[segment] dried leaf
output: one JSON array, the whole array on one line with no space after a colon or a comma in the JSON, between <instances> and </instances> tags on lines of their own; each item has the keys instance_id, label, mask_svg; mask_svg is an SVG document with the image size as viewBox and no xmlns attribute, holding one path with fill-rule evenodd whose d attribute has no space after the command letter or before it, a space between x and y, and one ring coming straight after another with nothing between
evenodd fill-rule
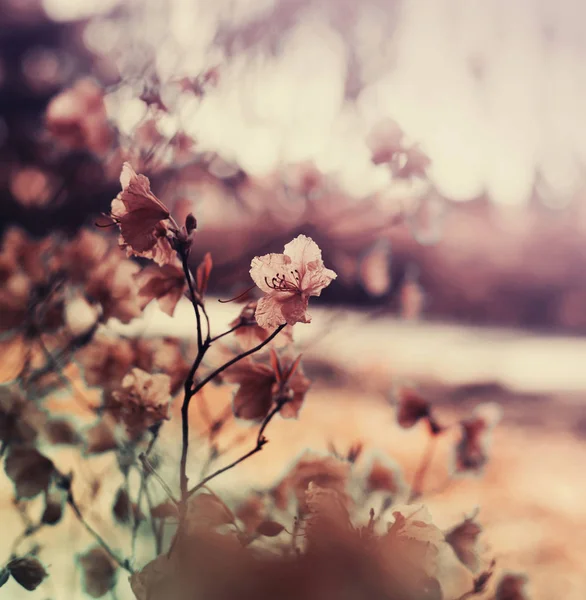
<instances>
[{"instance_id":1,"label":"dried leaf","mask_svg":"<svg viewBox=\"0 0 586 600\"><path fill-rule=\"evenodd\" d=\"M153 518L157 518L162 519L170 517L175 518L179 516L178 510L175 504L169 500L167 500L155 506L151 510L151 514Z\"/></svg>"},{"instance_id":2,"label":"dried leaf","mask_svg":"<svg viewBox=\"0 0 586 600\"><path fill-rule=\"evenodd\" d=\"M44 568L38 559L29 556L29 557L16 558L10 561L6 567L14 579L23 587L29 591L34 591L48 575Z\"/></svg>"},{"instance_id":3,"label":"dried leaf","mask_svg":"<svg viewBox=\"0 0 586 600\"><path fill-rule=\"evenodd\" d=\"M190 524L196 527L202 526L211 527L216 527L222 525L234 523L235 518L232 512L228 508L217 496L206 493L202 493L195 496L190 500L188 508L188 516Z\"/></svg>"},{"instance_id":4,"label":"dried leaf","mask_svg":"<svg viewBox=\"0 0 586 600\"><path fill-rule=\"evenodd\" d=\"M2 358L0 365L0 384L4 384L17 379L24 369L29 359L29 350L28 343L23 335L17 334L10 338L6 339L0 341L0 354Z\"/></svg>"},{"instance_id":5,"label":"dried leaf","mask_svg":"<svg viewBox=\"0 0 586 600\"><path fill-rule=\"evenodd\" d=\"M67 493L65 490L71 483L71 479L67 479L61 486L53 485L53 491L45 493L45 507L41 518L41 522L47 525L55 525L61 520L66 499Z\"/></svg>"},{"instance_id":6,"label":"dried leaf","mask_svg":"<svg viewBox=\"0 0 586 600\"><path fill-rule=\"evenodd\" d=\"M113 513L117 521L123 524L127 524L138 518L143 518L136 504L131 502L130 498L127 491L121 487L117 492L115 501L113 505Z\"/></svg>"},{"instance_id":7,"label":"dried leaf","mask_svg":"<svg viewBox=\"0 0 586 600\"><path fill-rule=\"evenodd\" d=\"M10 572L6 569L1 569L0 572L0 587L2 587L8 580L10 576Z\"/></svg>"},{"instance_id":8,"label":"dried leaf","mask_svg":"<svg viewBox=\"0 0 586 600\"><path fill-rule=\"evenodd\" d=\"M279 359L277 354L272 347L270 350L270 359L271 367L275 374L277 384L283 381L283 375Z\"/></svg>"},{"instance_id":9,"label":"dried leaf","mask_svg":"<svg viewBox=\"0 0 586 600\"><path fill-rule=\"evenodd\" d=\"M79 557L79 561L82 569L83 588L87 594L94 598L99 598L103 596L115 587L117 578L117 569L111 558L103 548L99 547L95 547Z\"/></svg>"},{"instance_id":10,"label":"dried leaf","mask_svg":"<svg viewBox=\"0 0 586 600\"><path fill-rule=\"evenodd\" d=\"M113 427L103 420L99 420L95 425L89 428L86 432L86 450L88 454L98 454L114 450L118 448L118 444L114 434Z\"/></svg>"},{"instance_id":11,"label":"dried leaf","mask_svg":"<svg viewBox=\"0 0 586 600\"><path fill-rule=\"evenodd\" d=\"M57 445L77 445L81 443L82 439L78 432L74 428L73 424L65 419L54 419L47 422L45 428L45 432L50 442Z\"/></svg>"},{"instance_id":12,"label":"dried leaf","mask_svg":"<svg viewBox=\"0 0 586 600\"><path fill-rule=\"evenodd\" d=\"M416 391L412 389L404 387L399 390L397 401L397 420L399 425L403 428L411 428L422 419L429 418L431 411L431 403L425 399Z\"/></svg>"},{"instance_id":13,"label":"dried leaf","mask_svg":"<svg viewBox=\"0 0 586 600\"><path fill-rule=\"evenodd\" d=\"M256 530L258 534L268 537L274 537L278 535L285 529L284 526L277 522L268 520L270 521L265 521L259 524Z\"/></svg>"},{"instance_id":14,"label":"dried leaf","mask_svg":"<svg viewBox=\"0 0 586 600\"><path fill-rule=\"evenodd\" d=\"M525 592L524 588L527 581L527 576L520 574L514 574L507 574L502 577L496 589L495 600L528 600L528 596Z\"/></svg>"},{"instance_id":15,"label":"dried leaf","mask_svg":"<svg viewBox=\"0 0 586 600\"><path fill-rule=\"evenodd\" d=\"M132 574L130 578L130 586L137 600L153 600L161 598L176 598L174 592L177 592L177 586L180 582L174 572L174 563L169 557L167 553L159 556L149 563L141 570Z\"/></svg>"},{"instance_id":16,"label":"dried leaf","mask_svg":"<svg viewBox=\"0 0 586 600\"><path fill-rule=\"evenodd\" d=\"M139 288L138 294L141 308L143 308L154 299L157 299L160 309L170 316L173 316L177 304L183 295L185 287L185 277L181 265L173 262L162 266L154 265L150 265L144 268L135 275L135 280Z\"/></svg>"},{"instance_id":17,"label":"dried leaf","mask_svg":"<svg viewBox=\"0 0 586 600\"><path fill-rule=\"evenodd\" d=\"M198 266L196 272L196 288L199 294L200 298L203 298L207 290L209 279L213 266L213 262L210 254L208 251Z\"/></svg>"},{"instance_id":18,"label":"dried leaf","mask_svg":"<svg viewBox=\"0 0 586 600\"><path fill-rule=\"evenodd\" d=\"M15 447L11 449L5 461L5 472L15 485L17 497L22 498L32 498L47 489L55 471L53 462L39 452L34 448L23 448Z\"/></svg>"},{"instance_id":19,"label":"dried leaf","mask_svg":"<svg viewBox=\"0 0 586 600\"><path fill-rule=\"evenodd\" d=\"M478 570L480 562L479 554L477 546L478 538L482 531L482 527L472 518L468 518L446 533L445 539L452 547L456 555L460 561L474 572Z\"/></svg>"}]
</instances>

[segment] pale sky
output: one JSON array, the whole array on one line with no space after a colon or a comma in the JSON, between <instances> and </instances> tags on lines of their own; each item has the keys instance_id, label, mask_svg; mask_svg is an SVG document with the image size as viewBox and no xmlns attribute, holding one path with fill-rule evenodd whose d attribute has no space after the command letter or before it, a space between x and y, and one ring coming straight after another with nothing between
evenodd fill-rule
<instances>
[{"instance_id":1,"label":"pale sky","mask_svg":"<svg viewBox=\"0 0 586 600\"><path fill-rule=\"evenodd\" d=\"M122 32L106 22L96 21L87 32L88 44L107 52L122 38L157 46L157 71L161 79L196 74L210 65L221 64L220 82L201 102L166 98L173 112L160 126L170 133L179 127L196 137L201 148L216 151L227 160L234 160L250 173L263 176L286 164L311 160L352 196L359 197L385 189L389 184L388 170L371 164L366 138L373 125L390 116L432 157L431 178L441 193L455 200L468 200L486 190L495 201L513 206L525 203L532 189L536 168L543 174L539 191L549 202L561 204L581 187L586 157L584 104L586 100L586 3L581 0L405 0L397 4L381 0L206 0L128 0L139 8L130 26ZM219 27L243 25L277 6L284 12L296 6L294 27L279 37L280 52L275 57L261 48L228 59L213 40ZM123 88L107 104L113 118L129 132L144 113L145 107ZM48 11L56 18L67 19L115 3L112 1L43 0ZM363 81L356 97L349 101L343 94L350 57L358 61ZM131 75L135 65L119 61L122 75Z\"/></svg>"}]
</instances>

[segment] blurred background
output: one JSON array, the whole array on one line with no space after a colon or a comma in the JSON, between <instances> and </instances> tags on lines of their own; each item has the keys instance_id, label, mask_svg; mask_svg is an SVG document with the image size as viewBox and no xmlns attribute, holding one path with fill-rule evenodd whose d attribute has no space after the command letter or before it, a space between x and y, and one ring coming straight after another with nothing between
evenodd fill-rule
<instances>
[{"instance_id":1,"label":"blurred background","mask_svg":"<svg viewBox=\"0 0 586 600\"><path fill-rule=\"evenodd\" d=\"M342 0L127 1L2 0L0 34L0 214L2 226L16 222L36 234L57 229L72 231L107 209L118 188L119 167L124 158L152 178L154 189L166 203L195 211L201 227L201 247L210 247L224 276L214 281L220 290L239 268L243 274L249 256L278 246L294 232L303 231L315 237L341 278L335 292L328 291L327 300L393 309L404 279L418 279L426 291L426 316L475 324L510 325L573 333L586 331L583 234L585 226L583 104L586 93L584 24L586 8L578 0L493 2L371 0L359 3ZM218 230L231 231L230 242L213 243ZM46 112L51 98L63 94ZM66 94L82 78L84 83Z\"/></svg>"},{"instance_id":2,"label":"blurred background","mask_svg":"<svg viewBox=\"0 0 586 600\"><path fill-rule=\"evenodd\" d=\"M314 376L322 377L322 401L329 402L329 391L338 389L355 422L338 423L340 439L366 434L384 440L388 431L372 432L372 419L360 426L352 405L384 396L397 379L413 380L451 411L482 399L503 401L506 416L495 459L501 470L461 502L492 497L489 515L523 523L510 535L497 531L492 546L539 579L535 598L583 599L586 588L582 567L586 552L583 540L566 543L579 526L586 527L586 511L579 501L586 458L584 405L586 341L586 114L586 5L580 0L435 0L119 0L0 0L0 228L17 225L37 236L92 226L121 188L118 179L124 160L151 178L152 188L179 220L192 210L200 225L192 257L195 265L208 250L215 260L210 292L227 298L247 288L250 257L280 249L299 232L312 236L323 249L325 263L339 274L336 283L324 291L314 329L298 336ZM150 312L133 330L139 334L184 333L189 306L172 321ZM234 318L217 307L219 323Z\"/></svg>"}]
</instances>

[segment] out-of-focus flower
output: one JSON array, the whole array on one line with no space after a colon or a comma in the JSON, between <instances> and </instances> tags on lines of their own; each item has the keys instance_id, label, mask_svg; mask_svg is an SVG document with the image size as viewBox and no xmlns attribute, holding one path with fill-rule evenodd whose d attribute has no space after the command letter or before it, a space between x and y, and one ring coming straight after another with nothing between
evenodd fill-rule
<instances>
[{"instance_id":1,"label":"out-of-focus flower","mask_svg":"<svg viewBox=\"0 0 586 600\"><path fill-rule=\"evenodd\" d=\"M488 449L491 431L501 418L501 408L496 404L492 403L478 404L471 417L460 422L461 436L456 448L456 461L455 468L458 473L466 472L479 473L488 460Z\"/></svg>"},{"instance_id":2,"label":"out-of-focus flower","mask_svg":"<svg viewBox=\"0 0 586 600\"><path fill-rule=\"evenodd\" d=\"M124 376L129 371L134 359L134 354L131 343L127 340L101 334L97 334L90 345L83 348L78 352L76 357L83 369L83 375L86 382L89 386L107 387L119 384Z\"/></svg>"},{"instance_id":3,"label":"out-of-focus flower","mask_svg":"<svg viewBox=\"0 0 586 600\"><path fill-rule=\"evenodd\" d=\"M175 395L183 385L191 366L186 360L182 351L180 343L177 339L164 339L153 341L152 360L152 370L161 371L170 377L171 383L171 394Z\"/></svg>"},{"instance_id":4,"label":"out-of-focus flower","mask_svg":"<svg viewBox=\"0 0 586 600\"><path fill-rule=\"evenodd\" d=\"M225 371L225 381L240 384L233 398L233 409L236 417L251 420L259 420L267 417L274 403L280 406L280 414L285 418L293 418L297 417L304 400L305 395L310 386L310 382L304 375L298 359L287 363L282 363L273 351L271 365L257 362L249 358L240 361Z\"/></svg>"},{"instance_id":5,"label":"out-of-focus flower","mask_svg":"<svg viewBox=\"0 0 586 600\"><path fill-rule=\"evenodd\" d=\"M101 321L106 322L110 318L117 318L123 323L127 323L142 314L138 292L138 287L134 277L141 267L129 260L125 260L111 252L93 271L88 274L88 279L85 285L86 296L93 302L99 303L102 308Z\"/></svg>"},{"instance_id":6,"label":"out-of-focus flower","mask_svg":"<svg viewBox=\"0 0 586 600\"><path fill-rule=\"evenodd\" d=\"M350 464L330 456L326 457L315 456L309 453L301 458L291 469L284 479L272 490L272 494L278 507L283 509L287 507L290 497L294 495L301 513L308 511L306 492L312 482L318 487L336 491L343 500L348 501L347 488L350 471Z\"/></svg>"},{"instance_id":7,"label":"out-of-focus flower","mask_svg":"<svg viewBox=\"0 0 586 600\"><path fill-rule=\"evenodd\" d=\"M369 492L382 491L392 494L396 494L403 490L405 485L401 475L397 468L394 468L386 464L381 459L377 459L372 462L366 480L366 487Z\"/></svg>"},{"instance_id":8,"label":"out-of-focus flower","mask_svg":"<svg viewBox=\"0 0 586 600\"><path fill-rule=\"evenodd\" d=\"M335 488L323 487L310 480L305 491L305 502L304 529L308 552L313 552L322 545L330 545L333 539L346 536L354 530L350 517L348 506L348 500L346 494Z\"/></svg>"},{"instance_id":9,"label":"out-of-focus flower","mask_svg":"<svg viewBox=\"0 0 586 600\"><path fill-rule=\"evenodd\" d=\"M164 374L151 375L137 368L133 368L123 379L120 387L112 392L106 402L106 410L125 425L130 436L135 437L141 434L150 427L168 418L168 411L170 399L170 377Z\"/></svg>"},{"instance_id":10,"label":"out-of-focus flower","mask_svg":"<svg viewBox=\"0 0 586 600\"><path fill-rule=\"evenodd\" d=\"M389 555L389 563L388 568L391 575L397 583L397 592L399 597L409 589L414 598L442 599L442 591L438 580L437 559L444 537L441 531L432 523L431 518L424 506L415 509L411 507L393 512L394 522L390 525L387 533L381 540L382 550Z\"/></svg>"},{"instance_id":11,"label":"out-of-focus flower","mask_svg":"<svg viewBox=\"0 0 586 600\"><path fill-rule=\"evenodd\" d=\"M122 190L112 202L111 209L111 215L121 230L120 246L126 248L129 256L134 255L152 259L159 265L163 265L171 261L175 253L167 237L169 233L166 222L170 216L169 210L151 191L148 178L135 172L129 163L124 163L120 178Z\"/></svg>"},{"instance_id":12,"label":"out-of-focus flower","mask_svg":"<svg viewBox=\"0 0 586 600\"><path fill-rule=\"evenodd\" d=\"M0 332L19 328L32 318L32 309L56 289L49 284L50 274L46 259L53 242L50 237L39 240L32 240L21 230L14 228L9 230L4 234L0 256ZM42 323L36 318L38 327L42 326L44 331L57 328L62 322L60 311L60 294L53 293L51 304L56 310L43 310Z\"/></svg>"},{"instance_id":13,"label":"out-of-focus flower","mask_svg":"<svg viewBox=\"0 0 586 600\"><path fill-rule=\"evenodd\" d=\"M65 90L51 100L47 108L46 115L47 129L60 141L71 148L88 149L99 154L104 153L111 146L113 139L113 132L108 122L102 89L92 81L87 78L79 81L71 88Z\"/></svg>"},{"instance_id":14,"label":"out-of-focus flower","mask_svg":"<svg viewBox=\"0 0 586 600\"><path fill-rule=\"evenodd\" d=\"M420 395L417 391L407 387L402 387L398 390L397 397L397 407L396 411L397 421L400 426L407 429L412 427L417 424L420 420L427 420L432 434L439 434L442 430L441 426L437 423L433 417L431 409L431 403Z\"/></svg>"},{"instance_id":15,"label":"out-of-focus flower","mask_svg":"<svg viewBox=\"0 0 586 600\"><path fill-rule=\"evenodd\" d=\"M514 574L510 573L503 576L498 583L495 595L495 600L530 600L524 589L527 582L528 581L526 576L522 574Z\"/></svg>"},{"instance_id":16,"label":"out-of-focus flower","mask_svg":"<svg viewBox=\"0 0 586 600\"><path fill-rule=\"evenodd\" d=\"M314 241L304 235L300 235L285 246L283 254L270 254L254 258L251 263L250 275L255 283L266 295L258 301L255 316L258 323L261 327L269 329L285 324L293 325L298 322L307 323L312 319L307 313L309 296L319 296L323 288L327 287L336 276L335 271L325 268L321 255L321 251Z\"/></svg>"},{"instance_id":17,"label":"out-of-focus flower","mask_svg":"<svg viewBox=\"0 0 586 600\"><path fill-rule=\"evenodd\" d=\"M138 294L140 302L141 308L144 308L151 300L156 299L162 311L171 316L172 316L179 301L183 295L186 286L185 277L181 265L175 260L162 266L154 265L150 265L142 269L135 275L135 279L139 288Z\"/></svg>"},{"instance_id":18,"label":"out-of-focus flower","mask_svg":"<svg viewBox=\"0 0 586 600\"><path fill-rule=\"evenodd\" d=\"M390 119L386 119L375 127L369 134L366 141L371 153L371 159L374 165L378 165L392 162L393 158L402 150L402 142L404 134L397 123Z\"/></svg>"},{"instance_id":19,"label":"out-of-focus flower","mask_svg":"<svg viewBox=\"0 0 586 600\"><path fill-rule=\"evenodd\" d=\"M10 187L12 195L22 205L26 207L36 207L46 205L53 196L53 192L56 187L55 181L50 179L48 175L39 169L34 167L23 167L15 171L10 182Z\"/></svg>"},{"instance_id":20,"label":"out-of-focus flower","mask_svg":"<svg viewBox=\"0 0 586 600\"><path fill-rule=\"evenodd\" d=\"M482 527L474 519L474 517L470 517L447 532L445 536L446 541L450 544L459 560L473 572L477 571L480 565L480 560L478 544L478 539L482 531Z\"/></svg>"},{"instance_id":21,"label":"out-of-focus flower","mask_svg":"<svg viewBox=\"0 0 586 600\"><path fill-rule=\"evenodd\" d=\"M99 316L99 312L94 305L93 307L80 293L65 302L64 315L65 323L71 334L77 337L87 333L96 326Z\"/></svg>"},{"instance_id":22,"label":"out-of-focus flower","mask_svg":"<svg viewBox=\"0 0 586 600\"><path fill-rule=\"evenodd\" d=\"M427 170L431 163L430 159L419 147L415 145L403 151L400 156L400 160L392 164L391 168L394 176L403 179L410 179L413 177L420 177L422 178L426 176Z\"/></svg>"}]
</instances>

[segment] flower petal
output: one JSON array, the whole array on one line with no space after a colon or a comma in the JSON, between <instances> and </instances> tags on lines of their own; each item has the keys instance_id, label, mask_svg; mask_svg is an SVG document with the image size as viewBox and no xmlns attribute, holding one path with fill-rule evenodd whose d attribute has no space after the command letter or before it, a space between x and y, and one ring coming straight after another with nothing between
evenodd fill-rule
<instances>
[{"instance_id":1,"label":"flower petal","mask_svg":"<svg viewBox=\"0 0 586 600\"><path fill-rule=\"evenodd\" d=\"M256 257L252 260L250 272L251 277L258 287L263 291L267 293L271 293L275 290L276 282L289 274L290 266L292 262L290 257L283 254L272 253L260 257ZM288 277L287 280L295 281Z\"/></svg>"},{"instance_id":2,"label":"flower petal","mask_svg":"<svg viewBox=\"0 0 586 600\"><path fill-rule=\"evenodd\" d=\"M285 255L291 258L292 262L302 265L305 265L311 262L316 261L322 264L322 254L318 245L310 238L304 235L300 235L284 246L284 252Z\"/></svg>"},{"instance_id":3,"label":"flower petal","mask_svg":"<svg viewBox=\"0 0 586 600\"><path fill-rule=\"evenodd\" d=\"M301 280L300 286L304 293L311 296L318 296L321 294L321 290L329 285L338 275L332 270L328 269L323 266L323 263L311 262L306 265Z\"/></svg>"},{"instance_id":4,"label":"flower petal","mask_svg":"<svg viewBox=\"0 0 586 600\"><path fill-rule=\"evenodd\" d=\"M311 317L307 313L307 306L308 302L307 298L298 294L282 292L272 292L259 300L256 308L255 317L259 326L267 329L271 329L283 324L293 325L298 322L307 323L311 322Z\"/></svg>"}]
</instances>

